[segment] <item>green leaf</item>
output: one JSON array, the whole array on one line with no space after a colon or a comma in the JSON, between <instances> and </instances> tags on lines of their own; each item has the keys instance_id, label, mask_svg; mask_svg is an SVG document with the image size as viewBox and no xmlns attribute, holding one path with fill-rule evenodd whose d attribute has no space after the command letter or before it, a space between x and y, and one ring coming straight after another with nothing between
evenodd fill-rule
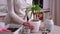
<instances>
[{"instance_id":1,"label":"green leaf","mask_svg":"<svg viewBox=\"0 0 60 34\"><path fill-rule=\"evenodd\" d=\"M41 6L40 8L38 4L35 5L33 2L31 9L32 13L31 11L31 15L34 14L34 10L36 12L40 12L41 8Z\"/></svg>"}]
</instances>

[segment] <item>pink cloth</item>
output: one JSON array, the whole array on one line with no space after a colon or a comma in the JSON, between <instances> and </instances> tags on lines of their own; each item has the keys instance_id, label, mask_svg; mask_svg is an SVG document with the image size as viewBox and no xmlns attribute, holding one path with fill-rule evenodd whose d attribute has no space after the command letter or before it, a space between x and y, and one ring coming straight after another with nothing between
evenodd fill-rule
<instances>
[{"instance_id":1,"label":"pink cloth","mask_svg":"<svg viewBox=\"0 0 60 34\"><path fill-rule=\"evenodd\" d=\"M4 28L0 28L0 32L11 32L11 30L8 30Z\"/></svg>"}]
</instances>

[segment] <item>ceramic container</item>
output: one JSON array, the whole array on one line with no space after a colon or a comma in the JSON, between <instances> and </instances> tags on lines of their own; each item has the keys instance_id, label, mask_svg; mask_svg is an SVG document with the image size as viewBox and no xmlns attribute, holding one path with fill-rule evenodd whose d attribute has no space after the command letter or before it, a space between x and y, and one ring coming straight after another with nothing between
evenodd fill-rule
<instances>
[{"instance_id":1,"label":"ceramic container","mask_svg":"<svg viewBox=\"0 0 60 34\"><path fill-rule=\"evenodd\" d=\"M39 30L40 25L41 21L39 20L33 21L35 20L31 20L30 22L32 26L33 24L34 28L32 31L33 32L38 32Z\"/></svg>"}]
</instances>

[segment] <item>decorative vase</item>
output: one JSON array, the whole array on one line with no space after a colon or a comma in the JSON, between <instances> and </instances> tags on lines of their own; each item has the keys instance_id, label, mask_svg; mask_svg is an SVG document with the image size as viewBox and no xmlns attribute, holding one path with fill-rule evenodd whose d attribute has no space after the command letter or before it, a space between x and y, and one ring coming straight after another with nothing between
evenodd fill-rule
<instances>
[{"instance_id":1,"label":"decorative vase","mask_svg":"<svg viewBox=\"0 0 60 34\"><path fill-rule=\"evenodd\" d=\"M54 30L54 24L53 19L48 19L46 20L45 21L45 28L51 32Z\"/></svg>"}]
</instances>

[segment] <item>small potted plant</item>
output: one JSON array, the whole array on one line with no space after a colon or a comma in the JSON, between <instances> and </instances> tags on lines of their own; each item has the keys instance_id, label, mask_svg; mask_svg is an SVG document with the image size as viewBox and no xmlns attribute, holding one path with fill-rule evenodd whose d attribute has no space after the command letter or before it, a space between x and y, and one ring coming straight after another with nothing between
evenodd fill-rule
<instances>
[{"instance_id":1,"label":"small potted plant","mask_svg":"<svg viewBox=\"0 0 60 34\"><path fill-rule=\"evenodd\" d=\"M36 20L42 20L43 18L43 12L39 11L41 10L41 6L40 8L38 4L35 5L34 3L31 8L32 12L31 11L31 16L33 13L33 19Z\"/></svg>"},{"instance_id":2,"label":"small potted plant","mask_svg":"<svg viewBox=\"0 0 60 34\"><path fill-rule=\"evenodd\" d=\"M33 15L33 19L31 20L30 21L31 24L34 25L34 30L31 31L33 32L38 32L39 30L40 25L41 21L39 19L41 13L40 9L41 11L41 9L38 4L34 5L36 4L32 4L31 10L31 12L32 10L31 15Z\"/></svg>"}]
</instances>

